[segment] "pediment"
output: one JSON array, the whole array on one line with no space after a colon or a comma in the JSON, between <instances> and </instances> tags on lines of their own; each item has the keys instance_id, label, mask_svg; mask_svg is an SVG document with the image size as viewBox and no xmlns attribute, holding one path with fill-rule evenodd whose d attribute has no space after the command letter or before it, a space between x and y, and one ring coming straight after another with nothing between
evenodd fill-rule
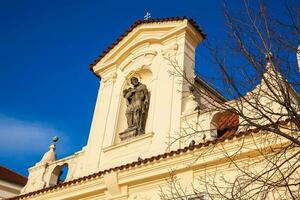
<instances>
[{"instance_id":1,"label":"pediment","mask_svg":"<svg viewBox=\"0 0 300 200\"><path fill-rule=\"evenodd\" d=\"M188 28L189 30L198 36L199 40L203 39L204 36L195 28L191 24L186 18L185 20L166 21L146 23L142 23L134 28L124 36L123 36L121 40L116 43L114 43L112 48L110 48L108 52L104 52L99 61L92 66L92 70L98 75L100 75L109 68L113 66L117 66L129 57L131 56L134 57L140 54L139 52L142 48L142 52L143 51L152 44L158 44L163 45L172 38L177 37L180 33L184 34Z\"/></svg>"}]
</instances>

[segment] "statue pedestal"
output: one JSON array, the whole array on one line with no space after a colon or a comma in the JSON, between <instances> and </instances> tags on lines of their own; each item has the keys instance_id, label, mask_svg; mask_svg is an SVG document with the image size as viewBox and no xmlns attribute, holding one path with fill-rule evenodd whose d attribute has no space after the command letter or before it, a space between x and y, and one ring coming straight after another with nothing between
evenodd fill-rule
<instances>
[{"instance_id":1,"label":"statue pedestal","mask_svg":"<svg viewBox=\"0 0 300 200\"><path fill-rule=\"evenodd\" d=\"M139 132L137 128L138 127L131 127L120 133L119 132L119 136L121 140L122 141L126 140L130 138L135 137L142 134L142 133Z\"/></svg>"}]
</instances>

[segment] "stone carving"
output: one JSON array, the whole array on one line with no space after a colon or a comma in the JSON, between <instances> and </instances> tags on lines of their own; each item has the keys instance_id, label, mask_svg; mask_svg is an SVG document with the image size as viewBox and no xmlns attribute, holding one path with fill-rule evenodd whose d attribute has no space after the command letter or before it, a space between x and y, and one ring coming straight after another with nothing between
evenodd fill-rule
<instances>
[{"instance_id":1,"label":"stone carving","mask_svg":"<svg viewBox=\"0 0 300 200\"><path fill-rule=\"evenodd\" d=\"M131 77L130 81L133 87L123 90L123 96L126 100L126 115L128 128L120 134L120 136L121 140L122 140L135 136L139 135L144 134L145 122L146 122L148 107L149 109L149 93L147 88L145 84L140 83L138 79L135 77Z\"/></svg>"}]
</instances>

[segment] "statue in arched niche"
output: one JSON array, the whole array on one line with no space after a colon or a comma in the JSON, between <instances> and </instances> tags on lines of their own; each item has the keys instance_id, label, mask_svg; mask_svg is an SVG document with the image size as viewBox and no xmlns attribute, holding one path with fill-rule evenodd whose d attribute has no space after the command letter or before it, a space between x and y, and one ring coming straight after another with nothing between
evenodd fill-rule
<instances>
[{"instance_id":1,"label":"statue in arched niche","mask_svg":"<svg viewBox=\"0 0 300 200\"><path fill-rule=\"evenodd\" d=\"M134 77L133 76L130 80L132 87L126 88L128 89L123 90L123 96L126 100L126 113L127 123L128 127L124 132L120 133L121 140L123 140L132 136L140 135L144 133L145 123L147 117L147 113L149 106L149 93L147 87L143 84L139 82L138 78ZM131 132L133 134L128 134Z\"/></svg>"}]
</instances>

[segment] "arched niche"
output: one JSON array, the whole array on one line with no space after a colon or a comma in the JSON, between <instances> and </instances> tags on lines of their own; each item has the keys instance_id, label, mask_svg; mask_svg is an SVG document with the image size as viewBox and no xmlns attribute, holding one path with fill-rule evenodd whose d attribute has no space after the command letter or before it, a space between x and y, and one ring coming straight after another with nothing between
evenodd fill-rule
<instances>
[{"instance_id":1,"label":"arched niche","mask_svg":"<svg viewBox=\"0 0 300 200\"><path fill-rule=\"evenodd\" d=\"M49 182L49 186L57 185L58 184L64 182L68 174L68 165L66 162L65 164L56 166L53 170L51 174Z\"/></svg>"},{"instance_id":2,"label":"arched niche","mask_svg":"<svg viewBox=\"0 0 300 200\"><path fill-rule=\"evenodd\" d=\"M216 113L212 118L210 125L211 131L211 135L213 138L217 138L226 137L233 135L237 131L239 124L239 117L235 110L227 110L225 111Z\"/></svg>"},{"instance_id":3,"label":"arched niche","mask_svg":"<svg viewBox=\"0 0 300 200\"><path fill-rule=\"evenodd\" d=\"M145 133L149 133L149 122L151 118L152 113L151 110L151 99L152 79L152 72L148 69L143 68L128 74L126 77L119 95L121 99L120 102L116 128L116 132L115 136L114 143L120 143L121 141L119 137L119 133L123 132L127 127L127 123L126 114L125 116L127 106L126 105L126 101L124 97L123 96L123 90L133 86L130 84L130 80L132 77L136 77L142 84L146 85L149 92L150 100L149 104L150 103L147 115L147 119L145 123Z\"/></svg>"}]
</instances>

